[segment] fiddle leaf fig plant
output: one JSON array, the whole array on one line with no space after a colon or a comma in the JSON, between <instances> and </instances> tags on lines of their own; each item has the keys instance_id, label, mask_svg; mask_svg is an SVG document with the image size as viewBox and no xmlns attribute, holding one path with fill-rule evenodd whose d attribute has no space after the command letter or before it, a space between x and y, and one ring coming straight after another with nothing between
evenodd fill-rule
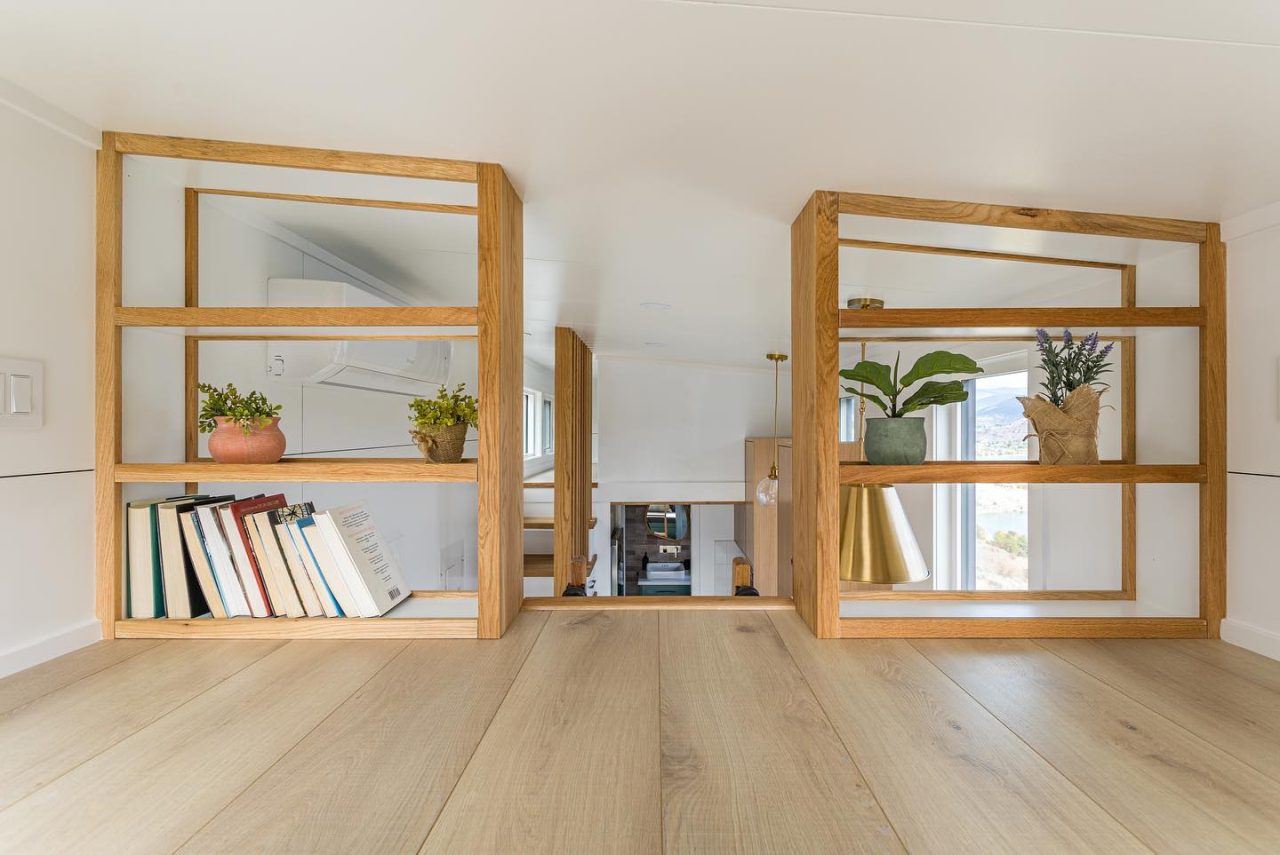
<instances>
[{"instance_id":1,"label":"fiddle leaf fig plant","mask_svg":"<svg viewBox=\"0 0 1280 855\"><path fill-rule=\"evenodd\" d=\"M222 389L207 383L200 383L198 391L206 396L198 416L198 426L201 433L212 433L217 426L216 418L227 417L247 435L257 428L265 427L282 409L282 405L272 404L261 392L253 391L243 396L233 383L229 383Z\"/></svg>"},{"instance_id":2,"label":"fiddle leaf fig plant","mask_svg":"<svg viewBox=\"0 0 1280 855\"><path fill-rule=\"evenodd\" d=\"M890 418L899 418L934 405L942 405L966 401L968 394L961 380L938 381L930 380L922 383L911 395L903 398L909 388L919 382L938 375L984 373L971 357L945 351L935 351L922 355L905 374L899 375L900 352L892 367L869 360L860 361L851 369L846 369L839 372L843 379L874 388L879 394L855 387L845 386L844 390L876 405Z\"/></svg>"}]
</instances>

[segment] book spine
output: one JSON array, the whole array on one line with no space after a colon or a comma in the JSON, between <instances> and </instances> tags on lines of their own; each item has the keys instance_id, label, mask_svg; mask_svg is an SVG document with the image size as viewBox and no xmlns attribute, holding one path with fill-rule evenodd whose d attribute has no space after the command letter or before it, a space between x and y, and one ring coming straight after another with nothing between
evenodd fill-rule
<instances>
[{"instance_id":1,"label":"book spine","mask_svg":"<svg viewBox=\"0 0 1280 855\"><path fill-rule=\"evenodd\" d=\"M251 615L255 617L268 617L272 615L264 584L251 565L247 551L247 536L232 511L225 507L219 509L223 533L228 545L232 561L245 593Z\"/></svg>"},{"instance_id":2,"label":"book spine","mask_svg":"<svg viewBox=\"0 0 1280 855\"><path fill-rule=\"evenodd\" d=\"M329 514L316 515L316 526L320 531L333 557L339 573L341 572L362 617L377 617L381 615L380 609L348 550L346 543Z\"/></svg>"},{"instance_id":3,"label":"book spine","mask_svg":"<svg viewBox=\"0 0 1280 855\"><path fill-rule=\"evenodd\" d=\"M198 583L203 593L211 614L215 619L223 619L227 617L226 607L212 570L212 563L201 537L198 518L194 510L180 513L180 522L185 546Z\"/></svg>"},{"instance_id":4,"label":"book spine","mask_svg":"<svg viewBox=\"0 0 1280 855\"><path fill-rule=\"evenodd\" d=\"M326 613L316 592L314 583L299 554L286 524L277 523L272 526L283 560L292 579L306 614L315 617L323 617Z\"/></svg>"},{"instance_id":5,"label":"book spine","mask_svg":"<svg viewBox=\"0 0 1280 855\"><path fill-rule=\"evenodd\" d=\"M317 594L323 611L328 617L339 617L344 616L342 609L322 573L297 521L291 521L286 524L287 530Z\"/></svg>"}]
</instances>

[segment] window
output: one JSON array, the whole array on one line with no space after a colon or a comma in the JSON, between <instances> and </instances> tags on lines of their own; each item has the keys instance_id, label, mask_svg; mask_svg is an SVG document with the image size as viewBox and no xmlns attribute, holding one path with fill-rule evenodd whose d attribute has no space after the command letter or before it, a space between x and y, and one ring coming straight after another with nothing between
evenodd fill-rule
<instances>
[{"instance_id":1,"label":"window","mask_svg":"<svg viewBox=\"0 0 1280 855\"><path fill-rule=\"evenodd\" d=\"M839 407L839 425L838 430L839 442L852 442L857 440L858 417L857 398L853 396L840 398Z\"/></svg>"},{"instance_id":2,"label":"window","mask_svg":"<svg viewBox=\"0 0 1280 855\"><path fill-rule=\"evenodd\" d=\"M523 430L524 442L524 455L526 459L538 456L538 431L537 416L538 412L537 405L538 395L535 391L526 389L523 396L524 410L524 426Z\"/></svg>"},{"instance_id":3,"label":"window","mask_svg":"<svg viewBox=\"0 0 1280 855\"><path fill-rule=\"evenodd\" d=\"M1028 488L1026 484L962 484L961 519L961 554L962 588L966 590L1028 590L1030 581L1028 539ZM986 374L966 382L970 397L961 406L962 458L972 460L1024 460L1028 458L1027 424L1016 396L1028 394L1029 373L1025 369L1003 373Z\"/></svg>"},{"instance_id":4,"label":"window","mask_svg":"<svg viewBox=\"0 0 1280 855\"><path fill-rule=\"evenodd\" d=\"M554 450L554 408L552 399L544 397L542 401L542 413L541 430L542 434L541 451L543 456L551 455Z\"/></svg>"}]
</instances>

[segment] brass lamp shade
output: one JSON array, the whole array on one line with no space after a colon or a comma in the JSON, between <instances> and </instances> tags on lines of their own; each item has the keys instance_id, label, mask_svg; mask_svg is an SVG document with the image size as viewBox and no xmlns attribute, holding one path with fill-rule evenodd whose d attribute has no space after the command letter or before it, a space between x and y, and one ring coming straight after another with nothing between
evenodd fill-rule
<instances>
[{"instance_id":1,"label":"brass lamp shade","mask_svg":"<svg viewBox=\"0 0 1280 855\"><path fill-rule=\"evenodd\" d=\"M887 485L843 485L840 494L840 579L844 581L883 584L917 582L928 578L930 573L895 488Z\"/></svg>"}]
</instances>

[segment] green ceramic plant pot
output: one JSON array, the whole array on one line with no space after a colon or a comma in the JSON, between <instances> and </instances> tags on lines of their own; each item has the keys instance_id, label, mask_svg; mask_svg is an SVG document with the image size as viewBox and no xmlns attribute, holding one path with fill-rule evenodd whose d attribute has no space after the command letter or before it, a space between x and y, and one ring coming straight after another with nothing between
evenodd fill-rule
<instances>
[{"instance_id":1,"label":"green ceramic plant pot","mask_svg":"<svg viewBox=\"0 0 1280 855\"><path fill-rule=\"evenodd\" d=\"M913 465L923 463L926 457L927 443L924 417L909 417L867 419L864 449L868 463L880 465Z\"/></svg>"}]
</instances>

